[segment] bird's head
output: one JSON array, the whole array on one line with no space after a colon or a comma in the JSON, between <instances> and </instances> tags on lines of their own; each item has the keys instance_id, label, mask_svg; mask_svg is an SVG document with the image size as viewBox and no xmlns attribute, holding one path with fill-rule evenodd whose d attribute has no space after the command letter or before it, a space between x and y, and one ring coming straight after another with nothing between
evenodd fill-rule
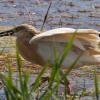
<instances>
[{"instance_id":1,"label":"bird's head","mask_svg":"<svg viewBox=\"0 0 100 100\"><path fill-rule=\"evenodd\" d=\"M27 24L23 24L18 26L17 26L11 29L6 31L0 32L0 37L12 35L10 36L16 36L20 38L21 36L21 38L28 37L26 38L31 38L40 32L36 30L35 27L32 26Z\"/></svg>"}]
</instances>

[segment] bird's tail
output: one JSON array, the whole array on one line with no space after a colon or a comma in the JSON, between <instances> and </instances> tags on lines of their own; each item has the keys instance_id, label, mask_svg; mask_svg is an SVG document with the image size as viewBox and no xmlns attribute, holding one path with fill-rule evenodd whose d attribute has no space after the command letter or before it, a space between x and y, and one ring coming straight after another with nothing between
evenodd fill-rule
<instances>
[{"instance_id":1,"label":"bird's tail","mask_svg":"<svg viewBox=\"0 0 100 100\"><path fill-rule=\"evenodd\" d=\"M93 63L97 65L100 64L100 55L96 55L94 56L95 60L95 63Z\"/></svg>"}]
</instances>

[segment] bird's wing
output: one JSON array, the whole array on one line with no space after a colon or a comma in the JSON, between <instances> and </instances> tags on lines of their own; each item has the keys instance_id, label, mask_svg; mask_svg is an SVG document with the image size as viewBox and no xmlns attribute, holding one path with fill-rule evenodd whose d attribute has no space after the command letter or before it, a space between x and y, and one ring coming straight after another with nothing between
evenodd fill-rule
<instances>
[{"instance_id":1,"label":"bird's wing","mask_svg":"<svg viewBox=\"0 0 100 100\"><path fill-rule=\"evenodd\" d=\"M85 35L81 37L78 37L78 38L84 46L86 50L86 52L87 52L91 55L99 55L100 57L100 37L94 34L89 34L91 35Z\"/></svg>"},{"instance_id":2,"label":"bird's wing","mask_svg":"<svg viewBox=\"0 0 100 100\"><path fill-rule=\"evenodd\" d=\"M85 45L87 45L82 42L85 42L90 45L93 43L93 39L95 41L96 40L100 40L98 36L94 35L96 34L100 34L100 32L97 31L92 29L76 29L78 30L71 28L58 28L56 29L50 30L39 34L33 37L30 41L30 43L32 43L36 41L47 41L62 42L67 43L70 39L70 38L73 34L73 33L77 32L77 34L73 44L75 46L82 50L86 50Z\"/></svg>"},{"instance_id":3,"label":"bird's wing","mask_svg":"<svg viewBox=\"0 0 100 100\"><path fill-rule=\"evenodd\" d=\"M89 34L100 34L100 32L97 31L93 29L80 29L66 28L56 28L58 29L54 29L44 32L43 32L35 36L31 39L31 42L39 39L51 36L58 35L71 35L75 32L77 32L78 36L80 34L84 35Z\"/></svg>"}]
</instances>

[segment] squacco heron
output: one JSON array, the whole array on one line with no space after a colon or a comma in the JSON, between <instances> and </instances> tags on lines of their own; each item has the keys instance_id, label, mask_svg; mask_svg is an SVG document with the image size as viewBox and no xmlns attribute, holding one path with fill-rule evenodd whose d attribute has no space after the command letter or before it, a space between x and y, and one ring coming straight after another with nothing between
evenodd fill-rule
<instances>
[{"instance_id":1,"label":"squacco heron","mask_svg":"<svg viewBox=\"0 0 100 100\"><path fill-rule=\"evenodd\" d=\"M60 28L54 29L44 32L37 31L33 26L25 24L14 27L14 28L11 29L0 33L0 37L5 36L11 35L15 35L16 37L16 43L18 47L20 53L24 59L28 60L28 61L36 64L43 65L49 60L51 65L53 64L55 60L54 59L54 49L55 47L57 51L59 56L62 54L63 50L68 42L69 42L70 38L75 32L77 32L75 39L72 45L72 47L69 53L64 61L62 65L65 69L66 68L70 67L73 62L75 61L79 54L80 53L82 52L83 54L76 65L76 67L80 67L84 65L100 64L100 51L99 47L100 43L100 39L99 36L100 32L93 29L78 29L78 30L71 28ZM70 90L71 92L69 85L67 85L69 90L68 90L70 94Z\"/></svg>"},{"instance_id":2,"label":"squacco heron","mask_svg":"<svg viewBox=\"0 0 100 100\"><path fill-rule=\"evenodd\" d=\"M15 35L16 37L16 42L18 46L19 51L23 58L30 62L41 65L44 65L49 59L51 66L54 62L54 48L56 48L58 52L59 55L61 55L64 48L67 43L69 42L70 38L76 30L77 29L69 28L60 28L54 29L44 32L37 31L33 26L25 24L23 24L18 26L17 26L11 29L0 33L0 37L5 36L11 35ZM81 57L76 66L79 67L85 65L100 64L100 51L99 46L100 40L99 36L100 32L93 29L78 29L77 32L77 34L74 41L71 49L68 55L64 61L62 65L65 68L69 67L75 60L81 51L82 52L84 53Z\"/></svg>"}]
</instances>

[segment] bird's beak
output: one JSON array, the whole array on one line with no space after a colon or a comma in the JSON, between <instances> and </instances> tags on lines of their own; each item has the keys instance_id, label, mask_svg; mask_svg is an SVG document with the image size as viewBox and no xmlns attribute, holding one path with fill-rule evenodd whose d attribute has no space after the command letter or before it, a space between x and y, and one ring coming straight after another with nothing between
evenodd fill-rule
<instances>
[{"instance_id":1,"label":"bird's beak","mask_svg":"<svg viewBox=\"0 0 100 100\"><path fill-rule=\"evenodd\" d=\"M7 31L0 32L0 37L13 35L14 34L14 30L12 28L11 30L7 30Z\"/></svg>"}]
</instances>

